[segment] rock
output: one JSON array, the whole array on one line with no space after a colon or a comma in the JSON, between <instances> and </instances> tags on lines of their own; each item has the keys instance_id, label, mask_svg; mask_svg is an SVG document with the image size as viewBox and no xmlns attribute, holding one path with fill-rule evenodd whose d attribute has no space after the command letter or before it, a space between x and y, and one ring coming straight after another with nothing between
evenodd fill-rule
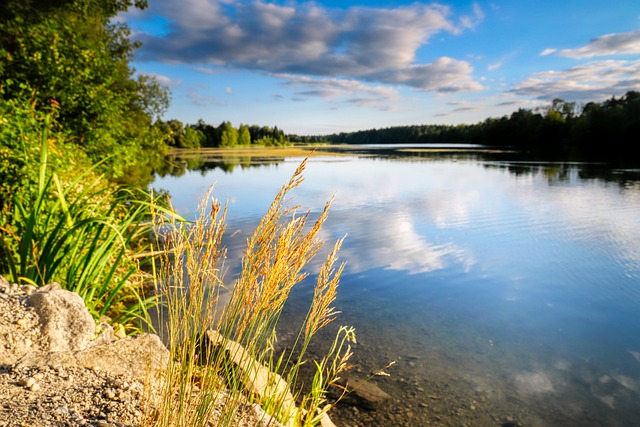
<instances>
[{"instance_id":1,"label":"rock","mask_svg":"<svg viewBox=\"0 0 640 427\"><path fill-rule=\"evenodd\" d=\"M264 411L264 410L260 405L256 404L252 404L251 409L255 415L259 422L257 427L285 427L280 423L273 417Z\"/></svg>"},{"instance_id":2,"label":"rock","mask_svg":"<svg viewBox=\"0 0 640 427\"><path fill-rule=\"evenodd\" d=\"M346 387L349 397L354 398L357 402L357 404L369 409L376 409L385 401L392 397L375 384L369 381L366 381L355 378L350 378L346 380Z\"/></svg>"},{"instance_id":3,"label":"rock","mask_svg":"<svg viewBox=\"0 0 640 427\"><path fill-rule=\"evenodd\" d=\"M19 380L18 383L19 385L24 387L26 388L30 388L34 383L35 385L36 381L33 377L29 377Z\"/></svg>"},{"instance_id":4,"label":"rock","mask_svg":"<svg viewBox=\"0 0 640 427\"><path fill-rule=\"evenodd\" d=\"M281 413L286 414L291 417L296 413L297 409L296 404L287 382L279 375L271 371L252 357L240 344L234 341L227 339L216 331L212 330L207 330L206 335L213 346L221 347L227 354L233 364L241 371L242 381L245 387L250 393L254 393L262 399L278 396L282 399ZM292 418L284 425L292 426L293 418Z\"/></svg>"},{"instance_id":5,"label":"rock","mask_svg":"<svg viewBox=\"0 0 640 427\"><path fill-rule=\"evenodd\" d=\"M40 319L40 325L44 340L49 350L53 352L78 351L86 349L94 337L96 326L93 319L85 307L84 302L78 294L61 289L59 285L54 283L40 288L40 289L27 298L27 305L34 308Z\"/></svg>"},{"instance_id":6,"label":"rock","mask_svg":"<svg viewBox=\"0 0 640 427\"><path fill-rule=\"evenodd\" d=\"M28 296L32 295L37 289L38 288L32 285L23 285L21 288L22 291Z\"/></svg>"},{"instance_id":7,"label":"rock","mask_svg":"<svg viewBox=\"0 0 640 427\"><path fill-rule=\"evenodd\" d=\"M322 427L337 427L332 421L326 411L321 414L320 425Z\"/></svg>"},{"instance_id":8,"label":"rock","mask_svg":"<svg viewBox=\"0 0 640 427\"><path fill-rule=\"evenodd\" d=\"M109 324L103 321L101 321L97 328L97 337L93 340L91 344L92 346L109 344L117 339L115 335L113 327Z\"/></svg>"},{"instance_id":9,"label":"rock","mask_svg":"<svg viewBox=\"0 0 640 427\"><path fill-rule=\"evenodd\" d=\"M168 365L169 353L157 335L147 334L116 339L113 329L104 323L100 328L98 338L94 339L96 328L80 297L62 289L57 285L46 286L28 296L32 290L9 283L0 275L0 427L46 427L56 425L118 427L144 425L154 413L163 392L161 375ZM246 400L242 399L238 404L239 427L257 427L261 419L252 411L247 411ZM220 392L220 399L228 399L228 394ZM249 372L257 365L248 362ZM272 421L269 426L282 426ZM192 391L199 394L199 389L195 386ZM212 425L216 425L216 419L211 418ZM266 415L265 420L273 418Z\"/></svg>"},{"instance_id":10,"label":"rock","mask_svg":"<svg viewBox=\"0 0 640 427\"><path fill-rule=\"evenodd\" d=\"M33 352L26 355L15 364L18 369L22 369L32 366L44 367L49 366L55 366L60 368L77 366L95 369L113 375L127 375L137 378L144 378L152 372L165 369L169 359L169 352L156 334L142 334L134 337L128 337L105 344L93 346L85 350L76 352L69 351L63 352Z\"/></svg>"}]
</instances>

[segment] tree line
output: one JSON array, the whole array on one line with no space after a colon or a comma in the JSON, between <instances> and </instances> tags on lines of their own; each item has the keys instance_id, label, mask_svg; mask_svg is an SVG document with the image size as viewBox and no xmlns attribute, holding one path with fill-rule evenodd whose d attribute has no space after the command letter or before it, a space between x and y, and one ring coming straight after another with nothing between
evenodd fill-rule
<instances>
[{"instance_id":1,"label":"tree line","mask_svg":"<svg viewBox=\"0 0 640 427\"><path fill-rule=\"evenodd\" d=\"M421 125L392 127L318 136L289 136L293 142L308 143L322 142L356 144L397 143L463 143L554 150L566 150L578 148L588 152L619 150L629 152L637 143L637 138L640 133L640 92L630 91L618 98L613 97L602 102L589 102L580 108L574 103L555 98L549 106L534 110L519 109L510 115L499 118L489 118L479 123L471 125Z\"/></svg>"},{"instance_id":2,"label":"tree line","mask_svg":"<svg viewBox=\"0 0 640 427\"><path fill-rule=\"evenodd\" d=\"M288 140L284 132L276 127L241 124L237 129L228 121L224 121L217 127L206 123L201 119L195 124L184 124L175 118L167 121L158 120L155 125L164 136L163 140L168 146L176 148L229 147L257 145L264 146L281 146L287 144Z\"/></svg>"},{"instance_id":3,"label":"tree line","mask_svg":"<svg viewBox=\"0 0 640 427\"><path fill-rule=\"evenodd\" d=\"M147 4L144 0L97 1L93 0L7 0L0 3L0 101L3 108L12 111L34 107L37 111L49 113L55 111L55 120L78 148L95 163L100 163L101 170L113 179L127 178L143 158L161 158L166 150L160 135L152 125L154 120L164 114L170 102L170 91L151 76L136 73L129 63L139 45L129 39L130 31L126 25L113 18L132 7L145 8ZM12 141L4 139L3 146L12 148Z\"/></svg>"},{"instance_id":4,"label":"tree line","mask_svg":"<svg viewBox=\"0 0 640 427\"><path fill-rule=\"evenodd\" d=\"M594 151L603 148L623 151L632 146L640 130L640 92L631 91L618 98L614 97L602 102L590 102L580 108L574 103L556 99L547 107L535 110L520 109L508 116L488 119L473 125L413 125L318 136L287 135L277 127L240 124L237 128L225 120L216 127L201 120L194 124L184 124L177 120L161 120L170 102L170 92L152 76L136 73L130 63L139 44L130 40L130 29L115 17L131 8L146 8L146 0L97 1L93 0L4 0L0 5L0 114L12 122L0 128L0 178L15 179L15 167L21 162L15 136L33 117L32 110L53 115L58 130L65 134L65 140L73 145L111 179L142 183L151 179L154 163L161 162L169 148L225 147L258 145L277 146L291 142L308 143L324 142L358 144L387 143L464 143L552 149L567 149L578 147Z\"/></svg>"},{"instance_id":5,"label":"tree line","mask_svg":"<svg viewBox=\"0 0 640 427\"><path fill-rule=\"evenodd\" d=\"M111 181L145 187L153 179L153 171L159 167L170 147L224 147L256 145L274 146L288 143L284 132L276 127L239 125L236 129L227 120L215 127L200 120L194 125L184 125L178 120L161 120L170 103L170 91L152 76L139 73L129 64L140 44L130 40L130 29L117 16L131 8L146 9L147 0L5 0L0 3L0 119L4 120L0 130L0 176L3 182L18 182L34 168L20 153L37 151L38 145L23 147L24 140L18 144L20 131L30 128L29 121L40 120L47 114L51 123L51 132L74 148L63 153L69 163L84 162L84 157Z\"/></svg>"}]
</instances>

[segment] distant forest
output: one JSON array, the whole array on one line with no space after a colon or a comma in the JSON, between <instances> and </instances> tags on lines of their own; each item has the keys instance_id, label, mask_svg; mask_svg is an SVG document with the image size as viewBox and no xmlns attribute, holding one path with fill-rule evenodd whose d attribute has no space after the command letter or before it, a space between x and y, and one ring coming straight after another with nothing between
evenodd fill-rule
<instances>
[{"instance_id":1,"label":"distant forest","mask_svg":"<svg viewBox=\"0 0 640 427\"><path fill-rule=\"evenodd\" d=\"M460 143L521 148L561 152L578 149L586 154L593 153L602 154L629 153L636 144L640 132L640 92L631 91L619 98L613 97L602 102L589 102L580 108L574 103L555 98L548 106L534 110L519 109L510 115L499 118L489 118L477 124L445 125L419 125L391 127L317 136L288 135L277 127L244 125L234 128L230 122L224 121L217 127L200 120L195 124L183 125L179 120L158 121L153 125L164 137L164 141L168 146L181 148L251 146L282 146L290 143L305 144L325 143L346 144L443 143Z\"/></svg>"},{"instance_id":2,"label":"distant forest","mask_svg":"<svg viewBox=\"0 0 640 427\"><path fill-rule=\"evenodd\" d=\"M206 123L201 119L195 124L184 124L178 120L174 119L166 121L158 120L154 125L163 136L163 140L168 146L176 148L225 147L247 146L251 145L270 146L277 146L286 145L288 141L284 132L276 127L249 125L242 124L235 129L229 121L223 121L218 127Z\"/></svg>"},{"instance_id":3,"label":"distant forest","mask_svg":"<svg viewBox=\"0 0 640 427\"><path fill-rule=\"evenodd\" d=\"M402 143L462 143L498 146L529 147L551 150L578 147L586 151L595 150L614 150L627 151L637 143L640 132L640 92L631 91L619 98L612 98L602 102L590 102L579 109L574 102L556 99L547 107L536 110L520 109L510 115L499 118L489 118L477 124L469 125L418 125L393 127L319 136L305 136L289 135L290 141L300 143L317 143L322 142L356 144Z\"/></svg>"}]
</instances>

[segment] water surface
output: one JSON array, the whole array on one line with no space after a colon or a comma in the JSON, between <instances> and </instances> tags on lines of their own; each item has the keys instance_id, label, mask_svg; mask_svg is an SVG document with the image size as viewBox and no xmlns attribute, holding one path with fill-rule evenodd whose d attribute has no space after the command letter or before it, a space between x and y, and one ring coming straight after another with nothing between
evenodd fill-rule
<instances>
[{"instance_id":1,"label":"water surface","mask_svg":"<svg viewBox=\"0 0 640 427\"><path fill-rule=\"evenodd\" d=\"M308 164L303 185L295 193L295 202L317 214L327 200L336 195L322 237L331 242L347 234L340 258L349 262L342 278L337 308L343 312L338 322L355 326L358 333L354 373L362 377L394 360L389 376L372 380L394 397L379 411L364 411L342 406L334 414L340 425L475 426L508 425L535 426L629 426L640 421L640 170L593 163L531 161L512 153L495 153L488 150L433 152L425 147L381 147L352 149L342 155L313 157ZM199 199L214 181L216 198L229 201L228 230L236 236L229 240L229 276L235 274L234 261L241 254L242 244L283 183L287 181L302 159L289 158L274 162L248 162L234 168L215 161L179 177L158 177L152 186L169 190L176 208L182 213L195 212ZM293 319L301 316L311 288L303 285L285 314Z\"/></svg>"}]
</instances>

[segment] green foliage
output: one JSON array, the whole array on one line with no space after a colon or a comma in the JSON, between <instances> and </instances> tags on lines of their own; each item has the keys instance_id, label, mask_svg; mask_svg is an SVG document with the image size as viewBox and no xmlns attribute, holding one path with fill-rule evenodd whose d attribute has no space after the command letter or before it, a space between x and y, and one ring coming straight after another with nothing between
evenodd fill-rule
<instances>
[{"instance_id":1,"label":"green foliage","mask_svg":"<svg viewBox=\"0 0 640 427\"><path fill-rule=\"evenodd\" d=\"M286 145L288 141L284 133L276 127L272 128L265 126L261 127L256 125L249 126L241 124L238 129L234 128L230 122L226 121L222 122L218 127L211 126L201 119L194 125L187 126L202 133L203 137L198 136L202 142L201 147L229 147L254 145L265 146L281 146Z\"/></svg>"},{"instance_id":2,"label":"green foliage","mask_svg":"<svg viewBox=\"0 0 640 427\"><path fill-rule=\"evenodd\" d=\"M248 125L240 125L239 129L238 130L238 145L245 146L247 146L251 144L251 136Z\"/></svg>"},{"instance_id":3,"label":"green foliage","mask_svg":"<svg viewBox=\"0 0 640 427\"><path fill-rule=\"evenodd\" d=\"M162 136L164 143L171 147L180 148L200 148L206 143L206 135L200 130L190 126L184 126L183 123L175 119L167 121L158 120L154 123L154 127Z\"/></svg>"},{"instance_id":4,"label":"green foliage","mask_svg":"<svg viewBox=\"0 0 640 427\"><path fill-rule=\"evenodd\" d=\"M90 163L83 151L76 149L67 141L71 138L68 133L63 131L57 120L58 109L56 104L38 108L37 101L23 96L8 100L0 99L0 213L4 222L8 221L8 216L12 208L11 203L12 198L23 199L34 192L30 191L38 182L38 172L41 158L40 153L42 142L48 139L50 155L48 161L51 168L56 170L62 180L69 180L80 170L88 168ZM0 96L3 88L0 87Z\"/></svg>"},{"instance_id":5,"label":"green foliage","mask_svg":"<svg viewBox=\"0 0 640 427\"><path fill-rule=\"evenodd\" d=\"M200 148L204 142L206 137L202 132L198 130L188 126L184 128L183 148Z\"/></svg>"},{"instance_id":6,"label":"green foliage","mask_svg":"<svg viewBox=\"0 0 640 427\"><path fill-rule=\"evenodd\" d=\"M164 150L158 134L151 131L151 119L161 114L168 105L168 92L153 77L141 75L134 79L129 63L136 44L129 41L129 30L125 25L111 20L118 14L134 4L130 1L66 0L54 1L10 0L2 4L2 23L0 31L0 81L4 81L3 98L9 100L22 97L27 89L40 107L46 107L53 99L61 108L57 119L74 138L70 141L80 146L95 163L109 156L101 169L116 178L125 176L129 168L137 163L151 150ZM135 6L144 7L146 2L136 1Z\"/></svg>"},{"instance_id":7,"label":"green foliage","mask_svg":"<svg viewBox=\"0 0 640 427\"><path fill-rule=\"evenodd\" d=\"M234 128L230 122L226 121L219 126L220 132L220 147L232 147L238 145L238 131Z\"/></svg>"},{"instance_id":8,"label":"green foliage","mask_svg":"<svg viewBox=\"0 0 640 427\"><path fill-rule=\"evenodd\" d=\"M499 118L489 118L482 122L474 125L422 125L393 127L321 136L290 136L293 142L315 143L322 142L358 144L393 143L470 143L497 146L504 146L571 151L577 149L588 155L598 155L601 160L603 156L619 155L623 157L633 152L637 137L640 132L640 92L631 91L619 98L613 98L599 103L589 102L580 111L574 102L570 102L557 98L548 106L535 111L520 109L510 115Z\"/></svg>"},{"instance_id":9,"label":"green foliage","mask_svg":"<svg viewBox=\"0 0 640 427\"><path fill-rule=\"evenodd\" d=\"M1 256L0 271L13 281L41 285L54 281L82 296L87 307L97 320L104 315L109 316L118 324L133 330L139 326L138 320L146 317L146 309L153 301L144 297L142 282L144 278L132 247L137 244L139 251L145 250L143 243L149 227L143 222L149 213L149 205L139 190L123 190L116 187L97 173L81 150L75 150L67 140L68 134L63 131L55 119L56 108L49 115L36 108L36 101L14 100L0 102L0 150L3 160L0 171L4 183L0 190L1 210Z\"/></svg>"},{"instance_id":10,"label":"green foliage","mask_svg":"<svg viewBox=\"0 0 640 427\"><path fill-rule=\"evenodd\" d=\"M267 126L260 127L258 126L250 126L249 129L251 136L252 143L256 145L267 146L277 146L284 145L288 142L284 132L275 127L273 129Z\"/></svg>"}]
</instances>

